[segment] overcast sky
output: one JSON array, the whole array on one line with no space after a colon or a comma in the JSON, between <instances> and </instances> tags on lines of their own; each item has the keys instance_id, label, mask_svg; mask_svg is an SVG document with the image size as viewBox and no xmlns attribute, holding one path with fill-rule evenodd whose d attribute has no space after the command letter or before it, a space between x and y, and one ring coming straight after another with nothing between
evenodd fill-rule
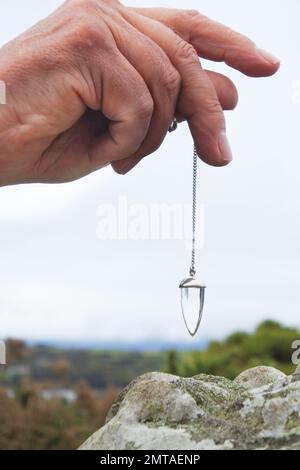
<instances>
[{"instance_id":1,"label":"overcast sky","mask_svg":"<svg viewBox=\"0 0 300 470\"><path fill-rule=\"evenodd\" d=\"M189 257L185 241L161 240L136 241L130 240L105 241L97 239L98 209L101 204L117 204L120 196L127 197L128 204L160 204L189 203L191 192L191 161L192 143L186 125L182 124L175 133L167 137L161 149L126 177L115 175L109 167L75 183L63 185L35 185L0 188L0 337L12 336L31 338L113 340L139 340L145 338L188 339L180 313L178 284L187 273ZM219 169L201 165L200 187L204 213L205 243L199 254L199 273L207 285L207 299L202 326L194 345L202 338L221 337L235 329L251 329L264 318L273 318L300 327L299 307L300 303L300 161L299 154L300 108L300 37L299 27L300 5L299 0L243 0L187 0L184 4L187 8L197 8L207 15L251 36L260 46L269 50L282 59L282 68L274 78L256 80L245 77L221 64L208 64L211 69L227 73L236 83L240 96L238 110L227 114L228 133L232 145L234 160L230 167ZM62 2L58 0L11 0L0 4L0 43L3 44L49 13ZM177 0L145 1L130 1L130 5L180 7L182 3Z\"/></svg>"}]
</instances>

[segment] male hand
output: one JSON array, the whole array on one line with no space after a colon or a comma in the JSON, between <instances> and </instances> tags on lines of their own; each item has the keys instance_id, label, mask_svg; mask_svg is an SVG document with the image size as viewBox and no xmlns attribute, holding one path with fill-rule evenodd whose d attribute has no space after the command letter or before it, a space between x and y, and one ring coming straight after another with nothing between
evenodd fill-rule
<instances>
[{"instance_id":1,"label":"male hand","mask_svg":"<svg viewBox=\"0 0 300 470\"><path fill-rule=\"evenodd\" d=\"M233 109L237 102L237 92L232 82L223 75L203 70L198 57L222 61L248 75L256 77L273 75L279 67L279 61L257 47L247 38L193 11L162 9L134 9L123 6L116 0L68 0L50 16L0 49L0 80L5 81L7 92L7 105L0 105L0 185L30 182L62 182L77 179L110 163L117 172L126 173L142 158L154 152L164 139L174 115L179 120L187 120L199 154L204 161L212 165L223 166L231 160L230 148L226 136L223 109Z\"/></svg>"}]
</instances>

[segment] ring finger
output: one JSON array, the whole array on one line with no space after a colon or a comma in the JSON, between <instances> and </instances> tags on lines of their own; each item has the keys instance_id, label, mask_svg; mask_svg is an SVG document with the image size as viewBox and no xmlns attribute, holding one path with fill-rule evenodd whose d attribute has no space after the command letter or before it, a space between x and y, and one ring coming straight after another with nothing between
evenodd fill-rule
<instances>
[{"instance_id":1,"label":"ring finger","mask_svg":"<svg viewBox=\"0 0 300 470\"><path fill-rule=\"evenodd\" d=\"M173 65L168 57L160 47L150 39L140 32L133 28L128 30L128 25L126 25L126 31L122 37L122 41L118 41L118 46L120 51L139 73L143 78L152 96L154 107L152 118L147 135L142 144L135 154L141 157L148 155L154 152L161 144L164 139L175 111L180 90L181 81L180 74ZM117 171L124 166L124 161L113 162L113 167Z\"/></svg>"}]
</instances>

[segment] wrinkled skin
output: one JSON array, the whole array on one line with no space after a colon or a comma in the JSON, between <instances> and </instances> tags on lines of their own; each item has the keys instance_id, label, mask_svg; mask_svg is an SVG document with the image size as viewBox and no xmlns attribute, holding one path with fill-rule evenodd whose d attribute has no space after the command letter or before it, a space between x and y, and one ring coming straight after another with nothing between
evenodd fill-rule
<instances>
[{"instance_id":1,"label":"wrinkled skin","mask_svg":"<svg viewBox=\"0 0 300 470\"><path fill-rule=\"evenodd\" d=\"M162 9L136 9L125 7L115 0L69 0L47 18L0 49L0 79L6 83L8 104L0 106L0 185L34 182L61 182L75 180L110 163L117 172L126 173L144 157L154 152L162 144L174 115L180 120L187 120L198 151L204 161L215 166L226 165L232 158L225 132L224 109L233 109L237 102L237 92L232 82L223 75L203 70L198 57L224 62L252 77L269 76L275 73L279 66L278 60L257 48L252 41L194 11Z\"/></svg>"}]
</instances>

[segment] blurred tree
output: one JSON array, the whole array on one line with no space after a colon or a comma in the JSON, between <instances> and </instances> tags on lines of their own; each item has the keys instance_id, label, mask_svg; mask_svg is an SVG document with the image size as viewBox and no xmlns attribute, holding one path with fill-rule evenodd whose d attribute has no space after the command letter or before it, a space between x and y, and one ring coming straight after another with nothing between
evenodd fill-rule
<instances>
[{"instance_id":1,"label":"blurred tree","mask_svg":"<svg viewBox=\"0 0 300 470\"><path fill-rule=\"evenodd\" d=\"M35 391L35 385L27 381L20 390L16 397L10 396L5 388L0 388L0 415L1 419L0 436L0 450L42 450L46 449L53 450L76 449L88 437L103 425L108 411L116 397L117 393L113 388L102 397L88 390L88 386L78 385L82 390L80 398L73 404L57 398L49 400L44 399ZM90 413L86 415L89 408Z\"/></svg>"},{"instance_id":2,"label":"blurred tree","mask_svg":"<svg viewBox=\"0 0 300 470\"><path fill-rule=\"evenodd\" d=\"M177 352L174 350L168 350L166 354L166 371L171 374L176 375L178 375L179 371L178 356Z\"/></svg>"},{"instance_id":3,"label":"blurred tree","mask_svg":"<svg viewBox=\"0 0 300 470\"><path fill-rule=\"evenodd\" d=\"M294 340L300 339L300 333L297 329L286 327L277 322L271 320L267 320L260 324L252 334L244 332L237 332L230 335L223 341L212 341L205 350L188 352L181 353L177 360L176 370L178 370L180 375L187 376L192 376L201 373L211 374L224 376L233 379L241 372L247 368L259 365L267 365L275 367L288 374L292 372L295 367L291 361L292 350L291 346ZM167 369L169 373L175 367L169 359Z\"/></svg>"},{"instance_id":4,"label":"blurred tree","mask_svg":"<svg viewBox=\"0 0 300 470\"><path fill-rule=\"evenodd\" d=\"M66 379L69 372L71 368L71 365L68 359L62 358L61 358L52 363L52 364L51 368L54 375L57 379L63 381Z\"/></svg>"},{"instance_id":5,"label":"blurred tree","mask_svg":"<svg viewBox=\"0 0 300 470\"><path fill-rule=\"evenodd\" d=\"M7 359L7 364L12 364L17 361L20 361L26 358L27 356L28 351L25 342L21 340L9 338L5 341L6 345Z\"/></svg>"},{"instance_id":6,"label":"blurred tree","mask_svg":"<svg viewBox=\"0 0 300 470\"><path fill-rule=\"evenodd\" d=\"M94 412L95 414L96 408L96 402L95 395L91 388L89 386L85 381L81 381L77 384L76 388L77 396L77 403L80 409L84 411L86 414L93 415Z\"/></svg>"},{"instance_id":7,"label":"blurred tree","mask_svg":"<svg viewBox=\"0 0 300 470\"><path fill-rule=\"evenodd\" d=\"M23 408L26 408L31 400L35 397L36 397L37 391L35 386L32 382L27 379L23 379L17 388L16 393L16 397L20 404Z\"/></svg>"}]
</instances>

